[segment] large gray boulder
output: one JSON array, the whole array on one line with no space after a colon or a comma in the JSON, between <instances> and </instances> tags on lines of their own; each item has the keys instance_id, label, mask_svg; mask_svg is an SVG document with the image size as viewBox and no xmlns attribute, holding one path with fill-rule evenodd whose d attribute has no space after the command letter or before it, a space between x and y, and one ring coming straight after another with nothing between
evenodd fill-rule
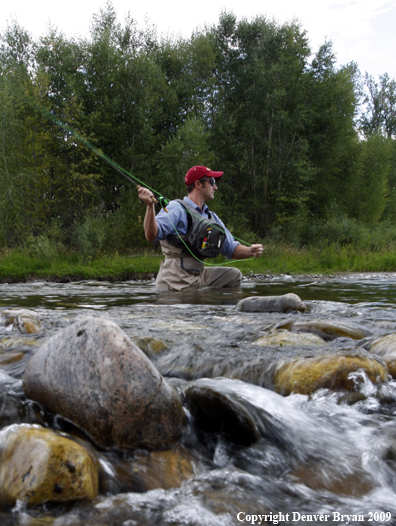
<instances>
[{"instance_id":1,"label":"large gray boulder","mask_svg":"<svg viewBox=\"0 0 396 526\"><path fill-rule=\"evenodd\" d=\"M307 310L306 306L296 294L292 293L279 296L254 296L245 298L237 303L236 307L238 311L253 312L280 312L297 311L304 312Z\"/></svg>"},{"instance_id":2,"label":"large gray boulder","mask_svg":"<svg viewBox=\"0 0 396 526\"><path fill-rule=\"evenodd\" d=\"M179 395L165 380L146 356L129 338L117 324L106 319L85 318L58 332L40 347L28 362L22 379L25 393L27 397L40 403L45 410L62 416L80 426L99 444L106 447L143 447L155 449L172 443L180 434L183 421L183 411Z\"/></svg>"}]
</instances>

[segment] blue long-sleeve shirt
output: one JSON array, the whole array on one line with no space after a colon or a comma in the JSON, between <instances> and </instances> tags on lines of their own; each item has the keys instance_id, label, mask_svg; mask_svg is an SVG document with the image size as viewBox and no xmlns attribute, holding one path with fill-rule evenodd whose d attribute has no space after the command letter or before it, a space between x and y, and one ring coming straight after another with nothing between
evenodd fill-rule
<instances>
[{"instance_id":1,"label":"blue long-sleeve shirt","mask_svg":"<svg viewBox=\"0 0 396 526\"><path fill-rule=\"evenodd\" d=\"M184 235L187 233L188 225L188 220L187 213L183 206L176 201L170 201L167 207L168 212L162 210L157 214L156 218L158 226L158 233L155 241L163 240L170 235L176 235L175 228L176 228L179 235ZM225 226L218 216L214 212L210 212L212 219L216 221L223 228L226 235L225 241L220 252L228 259L232 259L232 255L235 249L239 244ZM209 208L205 203L202 209L187 197L184 197L184 201L191 206L205 219L209 219Z\"/></svg>"}]
</instances>

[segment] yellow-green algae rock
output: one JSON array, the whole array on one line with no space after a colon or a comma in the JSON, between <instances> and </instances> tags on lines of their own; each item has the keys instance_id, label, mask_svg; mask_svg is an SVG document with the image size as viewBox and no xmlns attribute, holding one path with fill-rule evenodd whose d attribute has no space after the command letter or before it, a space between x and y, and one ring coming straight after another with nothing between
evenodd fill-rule
<instances>
[{"instance_id":1,"label":"yellow-green algae rock","mask_svg":"<svg viewBox=\"0 0 396 526\"><path fill-rule=\"evenodd\" d=\"M290 332L286 330L277 330L261 337L253 343L258 346L265 347L299 346L302 347L323 347L326 343L324 339L319 336L313 334L307 333L302 334Z\"/></svg>"},{"instance_id":2,"label":"yellow-green algae rock","mask_svg":"<svg viewBox=\"0 0 396 526\"><path fill-rule=\"evenodd\" d=\"M60 502L86 499L93 500L98 494L98 469L95 461L85 448L71 439L39 426L22 424L9 426L0 432L0 501L3 507L13 507L17 501L21 501L27 505L32 506L49 502Z\"/></svg>"},{"instance_id":3,"label":"yellow-green algae rock","mask_svg":"<svg viewBox=\"0 0 396 526\"><path fill-rule=\"evenodd\" d=\"M301 357L279 362L274 372L273 381L275 391L282 395L286 396L292 393L305 394L310 394L322 388L334 390L353 390L354 386L353 380L348 378L349 374L360 369L364 370L370 380L374 383L387 380L389 375L386 365L380 359L362 354L341 352L337 354L328 353L311 357Z\"/></svg>"}]
</instances>

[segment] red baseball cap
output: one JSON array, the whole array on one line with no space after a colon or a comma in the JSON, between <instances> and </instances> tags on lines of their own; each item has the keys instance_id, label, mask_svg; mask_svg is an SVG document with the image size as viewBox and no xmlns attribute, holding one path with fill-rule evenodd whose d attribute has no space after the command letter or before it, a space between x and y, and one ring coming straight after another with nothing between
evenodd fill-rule
<instances>
[{"instance_id":1,"label":"red baseball cap","mask_svg":"<svg viewBox=\"0 0 396 526\"><path fill-rule=\"evenodd\" d=\"M224 172L213 171L208 168L204 166L195 166L190 168L185 177L185 184L188 186L197 180L201 179L203 177L213 177L217 179L221 178Z\"/></svg>"}]
</instances>

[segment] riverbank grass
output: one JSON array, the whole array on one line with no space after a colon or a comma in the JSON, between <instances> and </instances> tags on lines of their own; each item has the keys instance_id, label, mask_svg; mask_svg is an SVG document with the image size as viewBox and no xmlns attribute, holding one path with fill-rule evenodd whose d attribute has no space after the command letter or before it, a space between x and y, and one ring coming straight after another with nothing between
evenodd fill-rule
<instances>
[{"instance_id":1,"label":"riverbank grass","mask_svg":"<svg viewBox=\"0 0 396 526\"><path fill-rule=\"evenodd\" d=\"M148 279L155 276L163 259L162 255L154 252L124 255L112 255L86 259L73 253L47 257L42 257L14 249L15 250L4 250L0 255L0 282L28 281L36 279L60 281L75 281L88 279L118 281L136 279ZM396 252L389 250L376 251L360 250L352 247L300 248L289 245L267 244L262 258L228 262L221 257L206 262L217 265L226 263L239 268L244 275L273 273L278 274L330 274L342 272L396 272Z\"/></svg>"},{"instance_id":2,"label":"riverbank grass","mask_svg":"<svg viewBox=\"0 0 396 526\"><path fill-rule=\"evenodd\" d=\"M139 277L146 278L157 273L162 256L155 254L146 254L126 256L117 255L100 257L92 259L85 259L75 254L70 254L49 258L41 258L37 256L28 255L13 249L4 253L0 257L0 282L8 282L27 281L35 279L41 279L51 281L74 281L91 279L115 281L133 279Z\"/></svg>"}]
</instances>

